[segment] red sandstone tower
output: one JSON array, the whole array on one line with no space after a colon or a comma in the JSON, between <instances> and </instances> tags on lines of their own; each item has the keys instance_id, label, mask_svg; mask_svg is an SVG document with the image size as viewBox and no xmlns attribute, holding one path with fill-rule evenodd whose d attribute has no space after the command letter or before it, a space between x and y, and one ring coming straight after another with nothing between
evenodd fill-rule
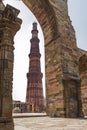
<instances>
[{"instance_id":1,"label":"red sandstone tower","mask_svg":"<svg viewBox=\"0 0 87 130\"><path fill-rule=\"evenodd\" d=\"M29 73L27 73L27 89L26 98L26 102L32 104L32 111L35 112L41 112L43 110L44 104L43 93L42 80L43 74L41 72L40 59L41 55L39 49L39 42L38 35L37 24L35 21L33 24L33 30L31 31L32 35L32 37L30 41L31 43L31 47L29 57L30 58L29 65Z\"/></svg>"}]
</instances>

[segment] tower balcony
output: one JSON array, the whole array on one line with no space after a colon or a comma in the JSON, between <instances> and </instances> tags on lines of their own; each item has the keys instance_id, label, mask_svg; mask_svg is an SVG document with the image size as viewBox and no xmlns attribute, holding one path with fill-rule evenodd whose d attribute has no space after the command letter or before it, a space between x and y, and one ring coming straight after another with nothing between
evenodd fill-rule
<instances>
[{"instance_id":1,"label":"tower balcony","mask_svg":"<svg viewBox=\"0 0 87 130\"><path fill-rule=\"evenodd\" d=\"M33 37L30 41L31 43L35 42L36 44L40 42L40 41L36 35L35 37Z\"/></svg>"},{"instance_id":2,"label":"tower balcony","mask_svg":"<svg viewBox=\"0 0 87 130\"><path fill-rule=\"evenodd\" d=\"M41 56L41 54L36 52L32 52L29 54L29 58L36 57L40 58Z\"/></svg>"}]
</instances>

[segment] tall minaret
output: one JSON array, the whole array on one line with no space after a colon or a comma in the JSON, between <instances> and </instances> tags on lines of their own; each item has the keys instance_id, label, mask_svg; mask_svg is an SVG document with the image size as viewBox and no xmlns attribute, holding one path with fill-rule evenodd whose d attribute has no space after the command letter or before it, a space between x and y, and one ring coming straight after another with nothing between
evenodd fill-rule
<instances>
[{"instance_id":1,"label":"tall minaret","mask_svg":"<svg viewBox=\"0 0 87 130\"><path fill-rule=\"evenodd\" d=\"M33 24L33 28L31 32L32 33L32 37L30 41L31 43L31 47L29 57L30 58L29 63L29 73L27 73L27 88L26 97L26 101L27 103L31 103L32 105L32 111L35 112L41 112L43 110L44 104L43 93L42 80L43 74L41 72L40 59L41 55L39 49L39 42L38 35L37 24L35 21Z\"/></svg>"}]
</instances>

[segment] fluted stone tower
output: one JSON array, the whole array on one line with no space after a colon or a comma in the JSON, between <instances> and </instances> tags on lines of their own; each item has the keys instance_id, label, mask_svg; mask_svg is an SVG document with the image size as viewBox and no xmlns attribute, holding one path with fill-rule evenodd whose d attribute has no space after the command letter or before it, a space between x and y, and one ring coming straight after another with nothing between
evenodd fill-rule
<instances>
[{"instance_id":1,"label":"fluted stone tower","mask_svg":"<svg viewBox=\"0 0 87 130\"><path fill-rule=\"evenodd\" d=\"M43 109L44 104L43 99L43 93L42 80L43 74L41 72L40 59L41 55L39 49L39 42L38 35L37 24L35 21L33 24L32 37L30 41L31 43L31 47L29 56L30 60L29 65L29 73L27 73L27 89L26 98L26 102L28 102L32 104L32 111L35 112L41 112Z\"/></svg>"},{"instance_id":2,"label":"fluted stone tower","mask_svg":"<svg viewBox=\"0 0 87 130\"><path fill-rule=\"evenodd\" d=\"M0 1L0 130L14 130L14 126L12 116L12 91L13 69L14 53L13 54L14 49L14 45L13 47L14 42L13 40L14 36L19 29L22 21L18 18L17 17L19 13L19 10L18 10L13 7L9 5L8 5L5 7L1 0Z\"/></svg>"}]
</instances>

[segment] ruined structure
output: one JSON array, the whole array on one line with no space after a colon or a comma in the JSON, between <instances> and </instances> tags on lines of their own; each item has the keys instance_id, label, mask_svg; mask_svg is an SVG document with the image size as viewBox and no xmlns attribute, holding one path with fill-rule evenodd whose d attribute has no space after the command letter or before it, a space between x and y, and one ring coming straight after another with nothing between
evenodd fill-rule
<instances>
[{"instance_id":1,"label":"ruined structure","mask_svg":"<svg viewBox=\"0 0 87 130\"><path fill-rule=\"evenodd\" d=\"M39 48L39 42L38 35L37 24L35 21L33 24L32 37L31 41L30 39L31 45L31 47L29 57L30 58L29 65L29 72L27 74L27 86L26 99L26 103L31 103L33 107L32 108L32 112L42 112L44 107L44 102L43 93L42 80L43 74L41 72L40 58L41 56Z\"/></svg>"},{"instance_id":2,"label":"ruined structure","mask_svg":"<svg viewBox=\"0 0 87 130\"><path fill-rule=\"evenodd\" d=\"M83 90L87 87L86 80L86 74L87 68L85 62L85 68L81 69L83 65L80 61L86 60L86 56L84 56L84 51L78 48L76 43L75 32L71 23L68 13L67 0L23 0L23 1L33 13L35 15L39 22L42 28L44 36L45 44L45 54L46 82L46 89L47 115L51 116L62 117L79 117L83 116L84 112L85 111L82 112L83 105L83 101L81 99L81 94L85 93L84 92ZM13 37L17 31L20 27L21 22L17 17L18 11L14 9L10 6L5 7L1 8L0 15L0 129L7 130L13 130L13 126L11 110L12 110L11 106L12 102L11 98L12 90L12 83L13 61ZM10 126L6 128L6 124L11 124L11 128ZM86 101L86 93L84 96ZM0 1L0 6L1 4L1 0ZM83 99L83 95L82 94L82 99ZM2 122L6 122L5 124ZM87 112L87 107L86 110Z\"/></svg>"}]
</instances>

